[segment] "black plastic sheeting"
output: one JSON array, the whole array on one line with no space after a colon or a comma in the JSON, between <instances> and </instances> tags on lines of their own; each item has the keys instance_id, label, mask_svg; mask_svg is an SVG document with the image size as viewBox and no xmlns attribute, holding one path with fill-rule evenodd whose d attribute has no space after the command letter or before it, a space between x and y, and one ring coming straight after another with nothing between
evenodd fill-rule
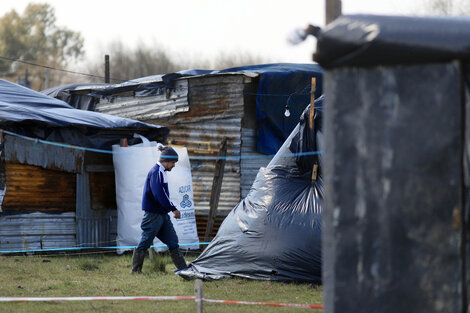
<instances>
[{"instance_id":1,"label":"black plastic sheeting","mask_svg":"<svg viewBox=\"0 0 470 313\"><path fill-rule=\"evenodd\" d=\"M195 69L191 70L185 70L178 72L159 75L155 75L134 79L117 84L109 84L101 83L89 84L85 83L79 84L72 84L53 87L40 92L51 97L59 99L78 109L92 111L94 111L99 99L121 93L132 92L134 96L152 96L164 94L167 88L174 88L175 80L182 77L201 75L207 74L212 72L212 70L206 70ZM80 90L79 94L73 92Z\"/></svg>"},{"instance_id":2,"label":"black plastic sheeting","mask_svg":"<svg viewBox=\"0 0 470 313\"><path fill-rule=\"evenodd\" d=\"M469 312L462 309L463 297L468 281L463 280L465 269L462 264L467 258L463 236L468 235L468 227L463 217L468 191L468 159L470 126L470 102L468 86L461 80L460 64L453 62L403 66L339 68L329 72L325 97L328 101L324 116L324 168L327 193L323 218L322 238L323 242L323 288L325 312L333 313L352 312L370 312L391 313L402 312L425 313ZM463 87L466 94L462 99Z\"/></svg>"},{"instance_id":3,"label":"black plastic sheeting","mask_svg":"<svg viewBox=\"0 0 470 313\"><path fill-rule=\"evenodd\" d=\"M0 128L25 136L62 143L66 143L90 148L111 149L112 144L117 144L121 138L128 137L132 145L133 134L138 133L152 140L158 138L160 142L165 140L169 132L169 128L144 123L133 120L100 113L80 110L74 108L63 101L49 97L43 94L13 83L0 79Z\"/></svg>"},{"instance_id":4,"label":"black plastic sheeting","mask_svg":"<svg viewBox=\"0 0 470 313\"><path fill-rule=\"evenodd\" d=\"M313 58L324 68L330 68L346 66L369 66L399 64L408 64L431 63L449 61L457 59L470 59L470 18L466 17L415 17L393 16L357 15L346 15L340 17L330 24L317 35L317 48Z\"/></svg>"},{"instance_id":5,"label":"black plastic sheeting","mask_svg":"<svg viewBox=\"0 0 470 313\"><path fill-rule=\"evenodd\" d=\"M317 151L321 141L321 112L322 97L315 102L316 112L314 122L315 126L311 130L308 124L310 105L302 114L300 122L267 167L260 169L249 193L230 213L221 225L215 238L196 260L191 263L189 268L175 272L184 278L198 278L209 280L237 277L261 280L290 281L321 283L321 216L324 190L321 175L312 182L312 167L318 161L318 155L313 154L307 155L301 153ZM296 157L292 153L300 153Z\"/></svg>"}]
</instances>

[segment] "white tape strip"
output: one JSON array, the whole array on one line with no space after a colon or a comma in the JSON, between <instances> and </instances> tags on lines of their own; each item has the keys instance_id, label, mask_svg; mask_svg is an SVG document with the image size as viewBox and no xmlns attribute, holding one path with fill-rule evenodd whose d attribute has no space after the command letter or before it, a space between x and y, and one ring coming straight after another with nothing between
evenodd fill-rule
<instances>
[{"instance_id":1,"label":"white tape strip","mask_svg":"<svg viewBox=\"0 0 470 313\"><path fill-rule=\"evenodd\" d=\"M154 301L177 300L193 300L196 298L193 296L143 296L137 297L127 296L119 296L115 297L0 297L0 302L23 302L42 301L46 302L53 301L59 302L72 301L104 301L127 300L139 300Z\"/></svg>"},{"instance_id":2,"label":"white tape strip","mask_svg":"<svg viewBox=\"0 0 470 313\"><path fill-rule=\"evenodd\" d=\"M209 299L203 298L204 303L205 302L212 303L221 303L234 304L255 305L273 306L278 307L288 307L303 308L318 309L323 310L323 305L300 304L286 303L279 303L257 302L243 301L225 300Z\"/></svg>"},{"instance_id":3,"label":"white tape strip","mask_svg":"<svg viewBox=\"0 0 470 313\"><path fill-rule=\"evenodd\" d=\"M245 301L224 300L208 299L204 298L200 299L193 296L127 296L118 296L116 297L0 297L0 302L56 302L79 301L107 301L128 300L137 301L135 300L154 301L181 300L193 300L211 303L241 304L250 305L258 305L282 307L308 308L313 309L323 309L323 305L298 304L284 303L253 302Z\"/></svg>"}]
</instances>

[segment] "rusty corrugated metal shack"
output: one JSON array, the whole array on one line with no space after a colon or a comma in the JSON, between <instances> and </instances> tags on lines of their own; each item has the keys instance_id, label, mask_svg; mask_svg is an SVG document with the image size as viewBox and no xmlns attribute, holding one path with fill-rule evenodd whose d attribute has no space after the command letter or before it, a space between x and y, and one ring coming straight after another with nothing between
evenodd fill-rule
<instances>
[{"instance_id":1,"label":"rusty corrugated metal shack","mask_svg":"<svg viewBox=\"0 0 470 313\"><path fill-rule=\"evenodd\" d=\"M112 144L118 144L120 138L137 133L164 141L168 133L167 128L92 112L78 110L61 101L12 83L0 79L0 121L1 135L0 176L0 251L51 249L75 247L97 247L115 244L116 230L116 211L114 173L111 154L101 153L70 147L70 145L99 149L109 150Z\"/></svg>"},{"instance_id":2,"label":"rusty corrugated metal shack","mask_svg":"<svg viewBox=\"0 0 470 313\"><path fill-rule=\"evenodd\" d=\"M217 156L222 141L228 137L228 148L227 155L232 157L226 161L216 223L219 224L230 210L243 198L247 195L260 167L267 165L271 159L270 155L275 153L295 125L302 111L310 101L311 83L313 76L318 80L314 95L321 95L321 68L312 64L272 64L230 69L216 72L208 71L187 71L141 78L117 85L77 85L60 87L43 92L68 102L75 107L134 119L154 124L164 125L171 129L168 139L169 144L187 147L191 160L194 194L194 200L199 233L203 233L208 214L216 160L203 158ZM268 136L268 143L273 137L280 143L269 151L260 151L260 134L263 130L261 124L279 137ZM284 115L286 103L290 107L291 116L288 120ZM262 114L269 116L263 120L259 119Z\"/></svg>"}]
</instances>

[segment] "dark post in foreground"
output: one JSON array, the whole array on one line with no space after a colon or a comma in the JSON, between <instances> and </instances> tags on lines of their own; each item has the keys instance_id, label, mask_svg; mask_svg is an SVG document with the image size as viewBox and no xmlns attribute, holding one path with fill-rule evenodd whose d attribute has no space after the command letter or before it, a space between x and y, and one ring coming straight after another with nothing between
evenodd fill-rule
<instances>
[{"instance_id":1,"label":"dark post in foreground","mask_svg":"<svg viewBox=\"0 0 470 313\"><path fill-rule=\"evenodd\" d=\"M109 55L105 55L105 83L110 83L110 68Z\"/></svg>"}]
</instances>

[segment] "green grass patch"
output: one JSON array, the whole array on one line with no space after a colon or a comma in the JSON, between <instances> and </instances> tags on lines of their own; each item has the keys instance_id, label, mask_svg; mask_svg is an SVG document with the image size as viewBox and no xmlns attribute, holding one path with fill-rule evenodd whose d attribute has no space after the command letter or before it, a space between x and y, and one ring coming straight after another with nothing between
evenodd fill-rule
<instances>
[{"instance_id":1,"label":"green grass patch","mask_svg":"<svg viewBox=\"0 0 470 313\"><path fill-rule=\"evenodd\" d=\"M148 260L149 264L150 262L149 271L152 273L166 273L167 271L167 267L172 266L173 264L171 259L168 255L160 253L156 253L153 258L153 260Z\"/></svg>"},{"instance_id":2,"label":"green grass patch","mask_svg":"<svg viewBox=\"0 0 470 313\"><path fill-rule=\"evenodd\" d=\"M91 271L98 270L99 268L99 267L95 260L82 260L79 264L79 268L82 270L87 271Z\"/></svg>"},{"instance_id":3,"label":"green grass patch","mask_svg":"<svg viewBox=\"0 0 470 313\"><path fill-rule=\"evenodd\" d=\"M47 256L0 256L0 296L25 297L68 297L93 296L194 296L194 281L187 281L174 274L175 267L167 254L157 254L154 262L150 262L149 257L145 258L142 276L129 274L131 267L131 253L119 256L113 254L66 256L61 255ZM322 287L313 285L237 279L229 279L220 281L204 282L203 291L205 298L230 300L314 304L322 304ZM195 312L195 302L190 300L180 301L122 301L62 302L0 303L0 312L79 312L83 311L114 312ZM204 312L251 312L258 313L311 311L306 309L226 304L204 303ZM187 262L191 261L192 257L186 257Z\"/></svg>"}]
</instances>

